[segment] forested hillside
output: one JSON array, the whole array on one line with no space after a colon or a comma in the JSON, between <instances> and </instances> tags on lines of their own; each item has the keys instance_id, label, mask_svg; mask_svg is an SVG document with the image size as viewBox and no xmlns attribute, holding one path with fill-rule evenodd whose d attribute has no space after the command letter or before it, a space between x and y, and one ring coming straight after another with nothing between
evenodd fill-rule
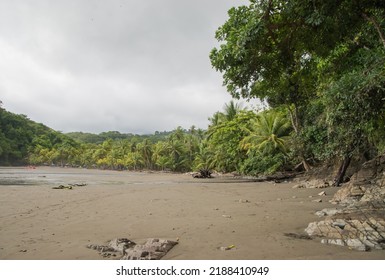
<instances>
[{"instance_id":1,"label":"forested hillside","mask_svg":"<svg viewBox=\"0 0 385 280\"><path fill-rule=\"evenodd\" d=\"M50 151L56 150L61 151L68 147L76 147L77 143L70 138L60 133L53 130L42 124L30 120L27 116L15 114L0 107L0 165L18 165L27 164L34 161L32 159L36 157L34 153L35 149ZM60 157L64 158L64 154L62 154L57 156Z\"/></svg>"},{"instance_id":2,"label":"forested hillside","mask_svg":"<svg viewBox=\"0 0 385 280\"><path fill-rule=\"evenodd\" d=\"M131 140L134 138L138 139L151 138L151 142L156 142L160 140L164 140L171 132L166 131L162 132L157 131L153 134L142 135L130 133L122 133L118 131L110 131L104 132L98 134L83 132L76 132L64 133L68 136L77 141L85 143L101 144L103 142L109 139L116 140Z\"/></svg>"},{"instance_id":3,"label":"forested hillside","mask_svg":"<svg viewBox=\"0 0 385 280\"><path fill-rule=\"evenodd\" d=\"M244 108L233 101L225 105L222 112L217 112L209 119L210 123L207 130L198 129L194 126L187 130L180 127L170 132L156 132L151 135L142 135L124 134L117 132L107 132L99 134L84 133L80 132L63 134L29 120L26 116L13 114L2 108L0 117L1 131L1 165L25 164L67 166L91 168L138 170L142 169L153 170L166 170L180 172L195 170L215 170L219 172L228 172L237 171L244 174L264 174L292 168L290 150L291 140L290 136L292 130L285 111L269 110L260 113Z\"/></svg>"}]
</instances>

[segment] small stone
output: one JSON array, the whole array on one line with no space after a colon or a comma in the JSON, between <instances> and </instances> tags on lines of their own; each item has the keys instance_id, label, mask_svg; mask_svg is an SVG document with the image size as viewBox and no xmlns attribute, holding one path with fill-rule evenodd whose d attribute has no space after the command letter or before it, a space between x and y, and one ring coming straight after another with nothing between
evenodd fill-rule
<instances>
[{"instance_id":1,"label":"small stone","mask_svg":"<svg viewBox=\"0 0 385 280\"><path fill-rule=\"evenodd\" d=\"M222 215L222 217L227 218L232 218L231 215Z\"/></svg>"},{"instance_id":2,"label":"small stone","mask_svg":"<svg viewBox=\"0 0 385 280\"><path fill-rule=\"evenodd\" d=\"M222 251L227 251L235 248L235 245L231 245L229 246L225 246L227 247L224 246L218 248Z\"/></svg>"},{"instance_id":3,"label":"small stone","mask_svg":"<svg viewBox=\"0 0 385 280\"><path fill-rule=\"evenodd\" d=\"M345 228L346 224L343 220L338 220L340 221L336 221L332 223L332 225L339 228L343 230Z\"/></svg>"},{"instance_id":4,"label":"small stone","mask_svg":"<svg viewBox=\"0 0 385 280\"><path fill-rule=\"evenodd\" d=\"M323 192L318 193L318 196L326 196L326 192L325 191L321 191Z\"/></svg>"},{"instance_id":5,"label":"small stone","mask_svg":"<svg viewBox=\"0 0 385 280\"><path fill-rule=\"evenodd\" d=\"M322 201L322 199L315 199L317 200L312 200L312 202L314 202L321 203Z\"/></svg>"},{"instance_id":6,"label":"small stone","mask_svg":"<svg viewBox=\"0 0 385 280\"><path fill-rule=\"evenodd\" d=\"M315 215L317 215L319 217L328 216L332 216L340 212L338 211L340 210L336 209L331 208L331 209L326 208L322 210L316 212Z\"/></svg>"}]
</instances>

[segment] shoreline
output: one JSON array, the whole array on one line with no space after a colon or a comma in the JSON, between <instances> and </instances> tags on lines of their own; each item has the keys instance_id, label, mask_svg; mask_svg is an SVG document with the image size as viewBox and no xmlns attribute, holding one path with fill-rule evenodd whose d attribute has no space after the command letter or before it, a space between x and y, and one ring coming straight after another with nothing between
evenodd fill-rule
<instances>
[{"instance_id":1,"label":"shoreline","mask_svg":"<svg viewBox=\"0 0 385 280\"><path fill-rule=\"evenodd\" d=\"M0 185L0 260L32 259L76 260L104 259L95 251L85 247L91 244L102 245L115 238L128 238L137 243L141 243L148 238L162 238L180 241L163 259L167 260L193 260L198 259L221 260L230 259L245 260L260 259L271 260L304 259L385 259L385 252L381 250L366 252L353 251L345 247L321 244L319 239L307 240L290 237L284 234L302 234L309 223L320 219L313 213L325 208L336 208L329 201L338 188L325 188L327 196L322 197L322 203L314 202L320 189L293 189L294 183L284 182L277 184L273 182L251 182L224 177L208 179L195 179L186 174L99 170L75 168L39 167L35 169L0 167L0 180L23 180L34 183L29 185ZM60 184L72 184L81 182L87 186L75 187L71 190L56 190L51 188ZM233 246L230 250L223 251L219 248Z\"/></svg>"}]
</instances>

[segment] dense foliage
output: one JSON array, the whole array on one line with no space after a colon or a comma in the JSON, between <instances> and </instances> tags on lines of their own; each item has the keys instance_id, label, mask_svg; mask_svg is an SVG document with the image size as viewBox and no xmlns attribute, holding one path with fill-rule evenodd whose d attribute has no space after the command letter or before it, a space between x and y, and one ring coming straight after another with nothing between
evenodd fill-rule
<instances>
[{"instance_id":1,"label":"dense foliage","mask_svg":"<svg viewBox=\"0 0 385 280\"><path fill-rule=\"evenodd\" d=\"M69 156L72 150L76 149L79 145L77 142L66 136L49 128L42 124L34 122L28 119L27 116L14 114L0 107L0 165L19 165L29 163L39 162L39 156L42 163L42 158L47 159L64 162Z\"/></svg>"},{"instance_id":2,"label":"dense foliage","mask_svg":"<svg viewBox=\"0 0 385 280\"><path fill-rule=\"evenodd\" d=\"M214 170L222 172L238 171L249 174L266 173L271 173L283 168L288 157L288 147L286 139L290 134L288 127L288 121L281 112L266 111L258 114L250 110L242 109L240 105L231 102L224 107L224 111L215 113L210 120L210 125L207 131L192 126L188 131L180 127L170 132L156 132L151 135L142 135L124 134L117 132L108 132L99 134L83 133L74 133L62 134L30 120L25 116L17 115L2 109L0 113L1 134L0 159L2 165L19 164L50 165L125 170L166 170L180 172L195 170ZM263 162L259 162L261 158L266 158Z\"/></svg>"},{"instance_id":3,"label":"dense foliage","mask_svg":"<svg viewBox=\"0 0 385 280\"><path fill-rule=\"evenodd\" d=\"M356 0L314 0L310 1L296 0L285 1L273 0L250 0L250 5L230 9L228 21L217 30L216 37L221 43L220 47L212 50L210 56L213 67L223 73L224 84L234 97L259 98L266 100L271 108L285 107L289 113L294 132L292 142L293 156L302 161L305 168L310 169L309 161L315 164L322 161L340 161L341 165L334 182L338 185L343 181L346 169L353 157L363 155L368 158L384 150L385 84L385 2L377 0L360 1Z\"/></svg>"}]
</instances>

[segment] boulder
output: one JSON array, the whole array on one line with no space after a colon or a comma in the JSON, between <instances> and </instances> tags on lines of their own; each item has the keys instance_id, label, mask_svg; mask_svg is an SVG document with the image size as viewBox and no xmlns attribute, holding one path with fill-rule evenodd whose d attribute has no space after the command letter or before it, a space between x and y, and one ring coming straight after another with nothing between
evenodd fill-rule
<instances>
[{"instance_id":1,"label":"boulder","mask_svg":"<svg viewBox=\"0 0 385 280\"><path fill-rule=\"evenodd\" d=\"M311 237L319 237L323 238L321 242L324 243L345 246L358 250L381 249L385 249L385 221L383 217L369 217L368 219L362 215L342 216L338 216L342 214L338 214L334 216L329 217L322 221L310 223L304 231Z\"/></svg>"},{"instance_id":2,"label":"boulder","mask_svg":"<svg viewBox=\"0 0 385 280\"><path fill-rule=\"evenodd\" d=\"M164 239L157 239L153 238L147 239L143 245L139 245L132 241L126 238L116 238L109 241L107 245L88 245L87 248L93 249L98 251L105 258L109 258L113 257L118 258L122 260L159 260L167 254L178 242Z\"/></svg>"},{"instance_id":3,"label":"boulder","mask_svg":"<svg viewBox=\"0 0 385 280\"><path fill-rule=\"evenodd\" d=\"M315 222L309 224L305 231L309 236L322 238L321 243L345 246L362 251L373 249L385 249L385 155L382 155L364 164L358 172L352 176L351 181L343 186L333 197L333 202L344 206L344 208L327 210L326 209L316 212L316 216L325 217L324 220Z\"/></svg>"},{"instance_id":4,"label":"boulder","mask_svg":"<svg viewBox=\"0 0 385 280\"><path fill-rule=\"evenodd\" d=\"M162 239L148 239L145 244L141 245L137 245L133 247L126 249L124 254L121 260L159 260L167 254L174 246L179 243L175 241L166 240Z\"/></svg>"}]
</instances>

